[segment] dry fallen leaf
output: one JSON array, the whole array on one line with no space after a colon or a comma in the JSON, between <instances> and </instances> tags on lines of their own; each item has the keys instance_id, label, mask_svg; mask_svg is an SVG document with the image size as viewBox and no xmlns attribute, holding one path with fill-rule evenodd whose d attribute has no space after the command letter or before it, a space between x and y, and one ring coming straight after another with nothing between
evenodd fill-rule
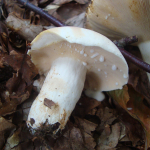
<instances>
[{"instance_id":1,"label":"dry fallen leaf","mask_svg":"<svg viewBox=\"0 0 150 150\"><path fill-rule=\"evenodd\" d=\"M79 128L82 134L85 144L85 146L89 149L94 149L96 145L96 143L93 137L93 133L91 132L94 132L97 126L98 125L94 123L87 120L76 117L75 118L75 122Z\"/></svg>"},{"instance_id":2,"label":"dry fallen leaf","mask_svg":"<svg viewBox=\"0 0 150 150\"><path fill-rule=\"evenodd\" d=\"M36 69L34 65L31 61L29 56L28 55L24 55L19 53L15 51L11 51L10 55L3 57L3 61L4 61L3 63L8 66L10 66L16 71L17 71L18 74L16 76L17 78L19 75L18 76L20 70L22 74L22 78L26 81L27 86L31 85L31 84L33 81L34 77L38 74L38 70Z\"/></svg>"},{"instance_id":3,"label":"dry fallen leaf","mask_svg":"<svg viewBox=\"0 0 150 150\"><path fill-rule=\"evenodd\" d=\"M11 0L5 0L4 3L6 9L8 13L8 14L13 12L14 14L15 12L15 16L16 14L19 18L20 16L22 19L25 14L25 9L20 7L19 4L18 5L15 1Z\"/></svg>"},{"instance_id":4,"label":"dry fallen leaf","mask_svg":"<svg viewBox=\"0 0 150 150\"><path fill-rule=\"evenodd\" d=\"M74 26L83 28L85 24L85 12L82 13L69 19L64 23L69 26Z\"/></svg>"},{"instance_id":5,"label":"dry fallen leaf","mask_svg":"<svg viewBox=\"0 0 150 150\"><path fill-rule=\"evenodd\" d=\"M115 148L118 143L120 137L121 127L119 123L117 123L111 126L111 132L108 134L106 130L103 131L98 139L98 143L97 150L113 150L117 149ZM107 128L107 126L104 127Z\"/></svg>"},{"instance_id":6,"label":"dry fallen leaf","mask_svg":"<svg viewBox=\"0 0 150 150\"><path fill-rule=\"evenodd\" d=\"M30 24L30 20L27 20L19 18L13 14L9 14L9 15L6 20L6 23L8 27L12 30L13 30L20 35L26 40L31 41L42 31L43 31L43 27L40 25L34 25Z\"/></svg>"},{"instance_id":7,"label":"dry fallen leaf","mask_svg":"<svg viewBox=\"0 0 150 150\"><path fill-rule=\"evenodd\" d=\"M78 116L81 118L85 117L85 115L87 115L90 111L96 107L97 107L102 103L96 100L85 96L81 96L81 97L78 102L73 112L73 115Z\"/></svg>"},{"instance_id":8,"label":"dry fallen leaf","mask_svg":"<svg viewBox=\"0 0 150 150\"><path fill-rule=\"evenodd\" d=\"M142 70L138 67L130 62L128 62L129 68L129 79L128 84L132 85L132 86L135 90L143 95L150 107L150 84L148 80L148 77L145 71ZM128 48L130 52L131 53L139 58L143 59L142 58L140 51L137 47L131 46L128 47Z\"/></svg>"},{"instance_id":9,"label":"dry fallen leaf","mask_svg":"<svg viewBox=\"0 0 150 150\"><path fill-rule=\"evenodd\" d=\"M16 127L16 126L2 117L0 117L0 148L1 150L4 145L6 140L11 133L12 131L13 133L13 131Z\"/></svg>"},{"instance_id":10,"label":"dry fallen leaf","mask_svg":"<svg viewBox=\"0 0 150 150\"><path fill-rule=\"evenodd\" d=\"M79 150L94 150L96 145L96 143L93 137L93 134L97 125L87 120L76 117L75 118L75 124L73 124L70 122L69 121L68 126L65 132L64 131L64 135L57 139L54 146L54 150Z\"/></svg>"},{"instance_id":11,"label":"dry fallen leaf","mask_svg":"<svg viewBox=\"0 0 150 150\"><path fill-rule=\"evenodd\" d=\"M86 11L86 5L82 5L77 3L68 3L63 5L57 9L57 14L65 21L73 17L77 16L82 13Z\"/></svg>"},{"instance_id":12,"label":"dry fallen leaf","mask_svg":"<svg viewBox=\"0 0 150 150\"><path fill-rule=\"evenodd\" d=\"M54 150L62 150L64 149L69 150L73 150L71 149L76 150L80 149L82 150L86 150L86 148L84 144L84 142L80 129L76 128L77 127L73 127L66 132L64 136L58 139L57 140L54 146Z\"/></svg>"},{"instance_id":13,"label":"dry fallen leaf","mask_svg":"<svg viewBox=\"0 0 150 150\"><path fill-rule=\"evenodd\" d=\"M54 4L60 5L71 2L73 0L54 0L53 3Z\"/></svg>"},{"instance_id":14,"label":"dry fallen leaf","mask_svg":"<svg viewBox=\"0 0 150 150\"><path fill-rule=\"evenodd\" d=\"M111 97L124 109L133 117L139 121L142 125L145 131L147 141L147 145L146 146L150 147L150 118L149 113L150 115L150 110L143 102L143 96L135 91L130 85L126 86L123 86L125 87L121 90L117 90L108 92Z\"/></svg>"},{"instance_id":15,"label":"dry fallen leaf","mask_svg":"<svg viewBox=\"0 0 150 150\"><path fill-rule=\"evenodd\" d=\"M0 38L1 50L1 54L5 55L6 53L7 55L8 49L8 30L6 26L3 22L0 21Z\"/></svg>"},{"instance_id":16,"label":"dry fallen leaf","mask_svg":"<svg viewBox=\"0 0 150 150\"><path fill-rule=\"evenodd\" d=\"M90 2L92 0L75 0L77 3L82 4L86 4Z\"/></svg>"},{"instance_id":17,"label":"dry fallen leaf","mask_svg":"<svg viewBox=\"0 0 150 150\"><path fill-rule=\"evenodd\" d=\"M121 121L124 126L125 129L123 129L123 133L120 134L124 134L119 138L121 138L120 141L132 141L132 146L134 146L135 147L138 143L139 141L143 141L145 137L145 133L143 128L140 122L134 118L125 110L116 102L114 100L113 102L115 106L115 116Z\"/></svg>"},{"instance_id":18,"label":"dry fallen leaf","mask_svg":"<svg viewBox=\"0 0 150 150\"><path fill-rule=\"evenodd\" d=\"M1 102L0 112L0 116L2 116L15 112L16 109L19 104L20 104L30 96L30 93L32 89L32 84L36 75L39 73L31 61L29 56L24 56L26 55L16 52L18 51L12 50L11 50L9 54L11 55L2 55L1 60L2 58L3 68L0 68L1 71L5 71L6 72L2 73L1 80L5 81L5 85L0 94L1 98L0 102ZM7 73L8 73L9 71L9 76L4 75ZM7 68L9 69L7 72Z\"/></svg>"},{"instance_id":19,"label":"dry fallen leaf","mask_svg":"<svg viewBox=\"0 0 150 150\"><path fill-rule=\"evenodd\" d=\"M62 5L63 4L68 3L74 1L72 0L54 0L53 3L54 4ZM86 4L90 2L92 0L75 0L77 3L82 4Z\"/></svg>"},{"instance_id":20,"label":"dry fallen leaf","mask_svg":"<svg viewBox=\"0 0 150 150\"><path fill-rule=\"evenodd\" d=\"M5 32L6 25L0 33L0 43L1 41L0 53L0 115L8 119L11 115L13 119L13 123L17 125L17 130L9 136L4 137L4 132L0 133L1 140L0 145L4 146L4 139L8 138L5 146L5 150L38 150L40 149L45 150L49 149L58 150L95 150L93 149L102 150L108 149L112 150L135 149L131 146L137 146L138 141L142 139L142 129L137 122L124 111L119 109L117 105L112 102L112 106L108 105L105 106L100 102L82 95L68 122L68 127L64 130L64 134L59 138L55 140L49 137L49 135L38 138L29 134L26 124L22 120L26 121L30 107L35 97L28 98L32 89L32 84L38 73L35 67L30 60L30 58L24 54L25 49L23 49L21 53L21 48L25 47L25 43L19 43L22 41L15 41L18 39ZM148 86L145 86L147 81L144 73L140 70L129 65L130 69L130 77L129 84L133 86L136 91L140 92L142 96L137 94L132 88L129 90L125 87L123 91L116 91L111 93L114 98L129 114L141 122L147 132L147 140L149 137L149 116L146 117L146 110L149 114L149 110L143 103L143 95L149 101L149 90ZM50 28L55 26L47 27L51 24L33 12L23 7L12 0L5 0L5 4L8 14L7 23L19 34L26 40L30 41L40 32L44 29ZM42 8L45 8L48 13L70 26L84 27L85 11L90 0L39 0L41 1L33 0L31 3ZM39 88L40 88L38 81L33 83ZM111 98L106 97L105 101L111 101ZM16 117L16 113L20 115L20 117ZM131 145L126 145L129 141ZM143 148L135 147L141 150ZM112 109L114 105L116 109Z\"/></svg>"},{"instance_id":21,"label":"dry fallen leaf","mask_svg":"<svg viewBox=\"0 0 150 150\"><path fill-rule=\"evenodd\" d=\"M32 139L31 135L30 135L25 123L22 123L18 129L8 138L6 143L5 150L27 150L29 148L33 148L33 145L31 141L28 141Z\"/></svg>"}]
</instances>

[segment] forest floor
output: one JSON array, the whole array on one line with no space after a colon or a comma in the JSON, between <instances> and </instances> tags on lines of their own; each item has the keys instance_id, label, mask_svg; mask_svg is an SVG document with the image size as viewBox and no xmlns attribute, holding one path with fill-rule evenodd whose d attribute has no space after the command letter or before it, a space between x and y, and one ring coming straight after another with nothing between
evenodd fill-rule
<instances>
[{"instance_id":1,"label":"forest floor","mask_svg":"<svg viewBox=\"0 0 150 150\"><path fill-rule=\"evenodd\" d=\"M62 134L59 138L55 139L48 135L44 135L40 137L31 135L26 125L27 118L32 102L38 94L36 87L32 86L34 81L39 78L38 71L27 54L27 43L29 43L42 31L54 27L52 24L34 12L12 0L5 0L1 2L0 40L0 149L5 150L85 150L142 150L146 149L145 144L148 148L150 144L150 88L146 72L141 69L127 60L129 68L129 79L128 84L123 87L123 89L108 92L104 92L105 98L101 103L96 100L88 97L83 92L80 99L77 104ZM29 2L43 9L56 18L67 25L81 27L85 27L86 21L86 11L89 4L90 0L42 0L31 0ZM127 46L126 50L140 58L142 58L139 49L135 46Z\"/></svg>"}]
</instances>

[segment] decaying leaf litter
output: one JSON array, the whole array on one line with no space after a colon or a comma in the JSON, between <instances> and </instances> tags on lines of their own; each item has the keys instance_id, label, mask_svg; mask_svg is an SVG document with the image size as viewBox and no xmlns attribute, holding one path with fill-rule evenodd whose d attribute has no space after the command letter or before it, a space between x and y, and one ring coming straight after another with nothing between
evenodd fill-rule
<instances>
[{"instance_id":1,"label":"decaying leaf litter","mask_svg":"<svg viewBox=\"0 0 150 150\"><path fill-rule=\"evenodd\" d=\"M100 102L87 97L83 93L73 112L62 135L58 139L54 139L48 135L43 135L39 138L30 134L25 122L27 118L30 107L38 92L36 88L33 85L34 80L39 79L38 71L37 70L26 53L27 49L27 44L32 41L35 36L44 30L54 27L51 23L45 20L33 12L10 0L6 0L1 7L2 20L0 23L0 76L0 129L0 149L9 150L37 149L72 150L78 149L101 150L109 149L113 150L126 149L144 150L146 142L149 147L150 141L149 116L149 111L150 97L148 79L146 73L139 68L128 61L129 69L129 75L130 75L128 83L122 90L118 90L105 93L106 97L104 101ZM34 0L30 3L40 7L67 25L82 27L84 27L85 21L85 15L86 9L90 1L86 0L75 1L69 0L60 0L48 1L44 0L38 1ZM128 46L127 49L136 56L141 57L140 53L137 47L132 46Z\"/></svg>"}]
</instances>

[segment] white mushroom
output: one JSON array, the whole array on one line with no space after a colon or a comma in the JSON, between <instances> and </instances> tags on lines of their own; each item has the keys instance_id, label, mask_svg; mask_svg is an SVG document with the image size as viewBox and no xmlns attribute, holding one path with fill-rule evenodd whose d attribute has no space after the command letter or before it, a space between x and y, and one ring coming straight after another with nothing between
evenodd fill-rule
<instances>
[{"instance_id":1,"label":"white mushroom","mask_svg":"<svg viewBox=\"0 0 150 150\"><path fill-rule=\"evenodd\" d=\"M150 45L150 33L149 35L150 29L150 1L148 0L93 0L87 11L87 28L91 29L102 34L106 36L112 40L115 40L120 39L127 36L132 36L137 35L139 40L137 44L141 51L142 56L144 61L145 61L150 64L150 49L149 51ZM149 82L150 80L150 75L148 72Z\"/></svg>"},{"instance_id":2,"label":"white mushroom","mask_svg":"<svg viewBox=\"0 0 150 150\"><path fill-rule=\"evenodd\" d=\"M104 96L100 93L103 91L106 91L123 88L121 87L128 82L128 67L126 62L124 58L116 46L108 39L104 36L100 34L90 30L81 28L73 27L60 27L58 28L53 28L42 32L35 38L31 44L31 49L28 54L30 55L33 62L39 70L40 75L45 75L46 77L43 85L41 90L39 94L33 103L28 117L27 125L31 128L33 133L40 130L44 125L50 127L56 126L54 134L59 130L63 130L69 118L69 117L81 95L84 87L88 96L94 97L98 100L103 100ZM95 61L95 57L98 60L103 56L105 58L104 62L100 61ZM114 64L117 66L117 70L112 70L112 66ZM79 53L84 50L84 54ZM123 78L125 74L127 78ZM107 72L107 79L106 76L105 72ZM94 58L90 57L94 55ZM117 81L118 85L115 85Z\"/></svg>"}]
</instances>

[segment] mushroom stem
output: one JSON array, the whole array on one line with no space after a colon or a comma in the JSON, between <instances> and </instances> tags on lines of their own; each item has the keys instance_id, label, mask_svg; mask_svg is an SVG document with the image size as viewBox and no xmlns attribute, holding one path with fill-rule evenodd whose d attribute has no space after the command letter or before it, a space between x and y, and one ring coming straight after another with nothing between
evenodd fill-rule
<instances>
[{"instance_id":1,"label":"mushroom stem","mask_svg":"<svg viewBox=\"0 0 150 150\"><path fill-rule=\"evenodd\" d=\"M149 64L150 64L150 41L145 41L147 42L143 42L139 43L138 47L139 47L141 53L144 61ZM147 72L147 74L150 82L150 73Z\"/></svg>"},{"instance_id":2,"label":"mushroom stem","mask_svg":"<svg viewBox=\"0 0 150 150\"><path fill-rule=\"evenodd\" d=\"M52 65L50 70L47 75L41 90L39 94L33 103L29 113L27 125L34 131L39 130L42 125L44 125L48 127L50 125L52 126L56 124L59 125L55 130L56 132L60 129L64 129L65 126L69 118L69 117L81 95L81 93L83 89L87 70L81 62L77 60L72 59L72 58L65 57L63 58L59 58L54 61Z\"/></svg>"}]
</instances>

